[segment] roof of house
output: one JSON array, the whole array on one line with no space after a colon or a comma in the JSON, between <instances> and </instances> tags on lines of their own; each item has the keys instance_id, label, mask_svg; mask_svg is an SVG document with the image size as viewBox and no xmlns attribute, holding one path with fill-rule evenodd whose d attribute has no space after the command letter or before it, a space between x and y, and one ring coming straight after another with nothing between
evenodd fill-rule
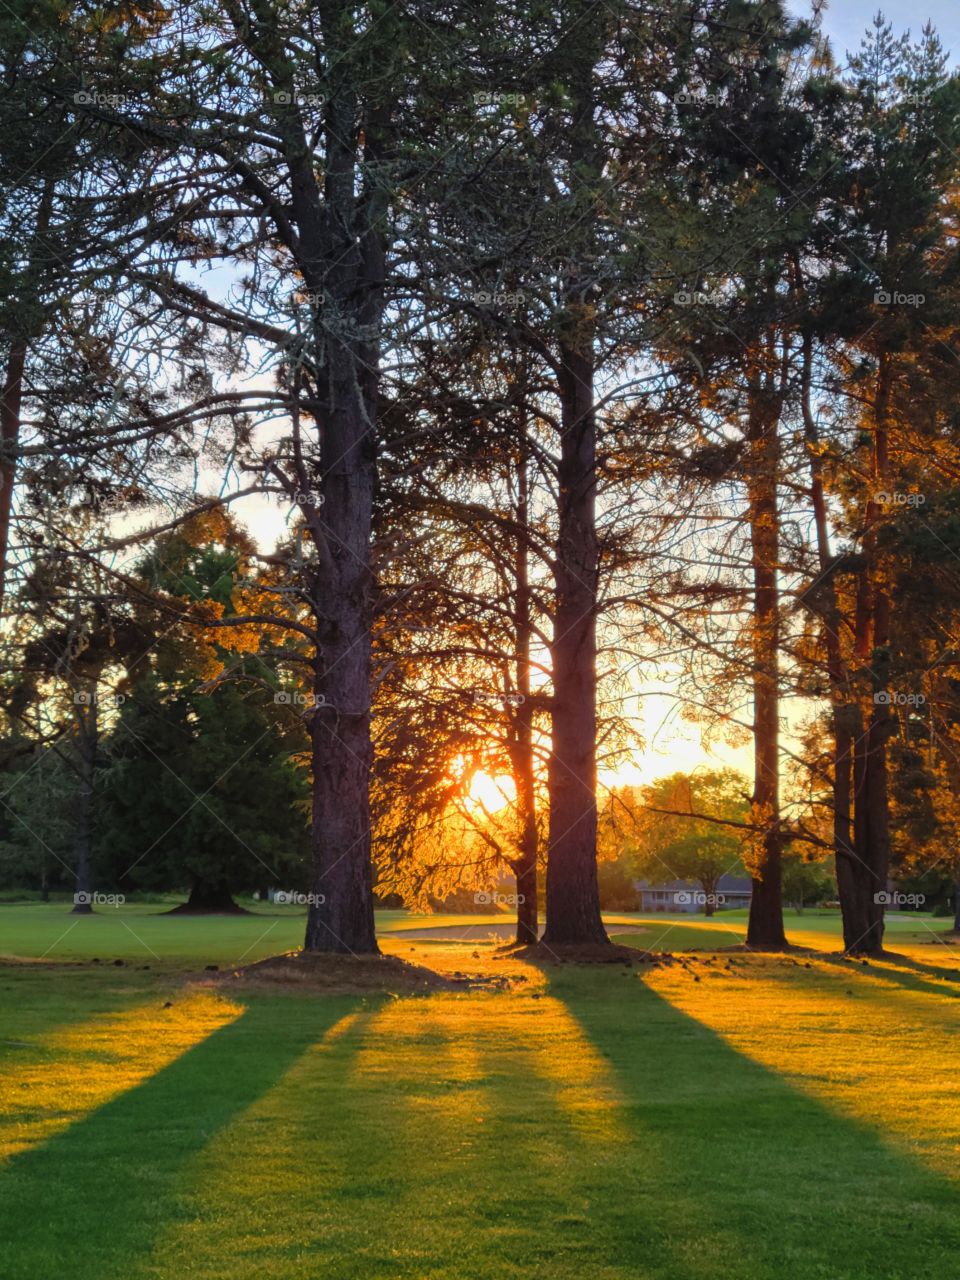
<instances>
[{"instance_id":1,"label":"roof of house","mask_svg":"<svg viewBox=\"0 0 960 1280\"><path fill-rule=\"evenodd\" d=\"M702 887L699 882L679 879L675 879L656 883L646 880L634 880L634 887L639 891L700 891ZM747 877L733 875L725 873L719 878L716 888L716 893L749 893L751 889L751 880Z\"/></svg>"}]
</instances>

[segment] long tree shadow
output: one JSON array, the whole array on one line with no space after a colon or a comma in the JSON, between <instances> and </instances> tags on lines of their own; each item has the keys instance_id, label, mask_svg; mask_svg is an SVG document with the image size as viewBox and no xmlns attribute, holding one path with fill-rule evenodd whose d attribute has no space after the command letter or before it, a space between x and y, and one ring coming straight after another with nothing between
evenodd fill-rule
<instances>
[{"instance_id":1,"label":"long tree shadow","mask_svg":"<svg viewBox=\"0 0 960 1280\"><path fill-rule=\"evenodd\" d=\"M908 991L933 994L948 998L960 997L960 972L955 969L945 969L918 961L901 953L887 952L883 958L865 963L834 953L816 953L815 960L843 972L860 977L869 977L895 984Z\"/></svg>"},{"instance_id":2,"label":"long tree shadow","mask_svg":"<svg viewBox=\"0 0 960 1280\"><path fill-rule=\"evenodd\" d=\"M401 1000L357 1018L330 1044L302 1056L271 1092L202 1152L182 1190L193 1210L164 1233L158 1262L131 1276L175 1277L179 1259L189 1258L193 1275L222 1278L239 1255L254 1274L323 1276L325 1280L444 1277L491 1280L671 1277L684 1280L742 1280L737 1238L716 1224L707 1269L671 1256L672 1242L685 1222L699 1217L702 1207L694 1191L681 1203L666 1203L657 1190L672 1155L634 1140L618 1122L622 1103L613 1074L559 1001L488 995ZM641 1201L625 1193L640 1181L650 1193Z\"/></svg>"},{"instance_id":3,"label":"long tree shadow","mask_svg":"<svg viewBox=\"0 0 960 1280\"><path fill-rule=\"evenodd\" d=\"M178 1174L231 1120L269 1090L307 1048L357 1005L356 998L297 1001L299 1018L291 1019L288 997L251 997L242 1015L209 1035L143 1083L96 1110L47 1142L11 1159L0 1174L0 1237L5 1243L0 1273L7 1280L35 1280L67 1270L76 1278L129 1277L132 1260L149 1253L159 1230L185 1210L177 1189Z\"/></svg>"},{"instance_id":4,"label":"long tree shadow","mask_svg":"<svg viewBox=\"0 0 960 1280\"><path fill-rule=\"evenodd\" d=\"M273 1090L202 1152L182 1190L190 1209L166 1231L158 1262L140 1274L173 1279L185 1257L198 1277L232 1277L241 1258L252 1274L323 1275L326 1280L410 1280L453 1275L459 1280L785 1280L912 1280L949 1274L960 1238L958 1190L887 1144L872 1128L837 1114L750 1059L627 974L560 971L551 980L552 997L497 995L400 1000L353 1020L330 1048L304 1054Z\"/></svg>"},{"instance_id":5,"label":"long tree shadow","mask_svg":"<svg viewBox=\"0 0 960 1280\"><path fill-rule=\"evenodd\" d=\"M908 1157L869 1126L839 1114L793 1087L775 1072L743 1056L702 1023L679 1010L640 979L613 982L606 973L572 973L559 969L549 973L549 989L565 1004L598 1051L612 1066L627 1101L625 1113L634 1141L670 1155L655 1194L664 1204L696 1202L697 1209L673 1240L673 1254L642 1273L659 1278L720 1275L721 1242L737 1237L739 1273L753 1280L803 1280L829 1276L834 1280L913 1280L945 1274L960 1244L960 1189ZM637 1212L645 1215L650 1208L638 1203Z\"/></svg>"}]
</instances>

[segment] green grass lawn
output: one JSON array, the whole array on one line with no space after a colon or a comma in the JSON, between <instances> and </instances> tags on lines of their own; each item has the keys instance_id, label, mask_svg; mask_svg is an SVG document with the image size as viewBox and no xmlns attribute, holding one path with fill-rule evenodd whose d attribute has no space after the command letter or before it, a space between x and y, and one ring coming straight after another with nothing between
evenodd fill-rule
<instances>
[{"instance_id":1,"label":"green grass lawn","mask_svg":"<svg viewBox=\"0 0 960 1280\"><path fill-rule=\"evenodd\" d=\"M303 944L305 913L303 908L246 902L247 915L198 917L169 914L170 905L126 903L120 908L99 907L89 916L72 916L69 903L0 904L0 956L45 959L55 963L99 960L107 964L118 958L132 964L166 968L244 965ZM382 934L419 927L500 923L510 918L502 915L418 915L404 911L377 912L377 929Z\"/></svg>"},{"instance_id":2,"label":"green grass lawn","mask_svg":"<svg viewBox=\"0 0 960 1280\"><path fill-rule=\"evenodd\" d=\"M214 964L223 967L245 964L302 945L305 915L302 908L246 902L247 915L198 918L169 914L170 904L128 903L118 908L100 907L90 916L72 916L68 902L0 904L0 956L45 959L52 962L113 961L164 968L202 968ZM710 919L688 915L608 913L605 917L611 936L642 949L661 950L713 949L742 944L746 933L746 912L723 912ZM797 944L831 950L841 946L840 917L836 911L787 912L789 938ZM404 911L377 911L377 925L380 935L409 929L510 923L509 914L471 915L418 915ZM949 920L908 913L888 915L887 946L943 946ZM617 936L617 923L645 929L643 934Z\"/></svg>"},{"instance_id":3,"label":"green grass lawn","mask_svg":"<svg viewBox=\"0 0 960 1280\"><path fill-rule=\"evenodd\" d=\"M411 917L394 912L380 920L385 948L422 964L513 974L513 989L411 997L331 995L190 978L207 963L231 964L272 923L263 954L297 944L302 919L280 913L217 920L158 916L155 907L84 921L37 963L0 965L0 1272L4 1280L43 1280L66 1271L73 1280L215 1280L804 1280L920 1280L955 1275L960 1247L960 1046L956 954L913 917L892 922L904 959L865 965L836 958L691 954L682 965L633 971L619 966L535 968L496 957L492 947L389 939ZM0 952L38 957L71 920L60 907L0 907ZM675 931L656 948L729 946L733 922L648 919ZM836 920L807 913L789 927L837 950ZM122 920L142 935L161 961L124 942ZM137 957L123 967L90 964L89 943L101 960ZM654 934L623 938L653 947Z\"/></svg>"}]
</instances>

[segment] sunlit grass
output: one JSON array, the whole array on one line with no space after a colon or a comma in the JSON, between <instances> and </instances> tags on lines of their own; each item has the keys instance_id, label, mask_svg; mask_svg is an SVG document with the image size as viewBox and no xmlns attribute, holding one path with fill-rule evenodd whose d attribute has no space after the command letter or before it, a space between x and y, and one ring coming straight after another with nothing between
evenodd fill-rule
<instances>
[{"instance_id":1,"label":"sunlit grass","mask_svg":"<svg viewBox=\"0 0 960 1280\"><path fill-rule=\"evenodd\" d=\"M960 1178L960 1091L956 1088L960 1072L960 974L946 979L895 962L827 963L814 959L752 958L729 971L721 966L659 969L649 977L650 986L679 1009L722 1036L738 1052L767 1067L847 1115L865 1121L902 1147L952 1178Z\"/></svg>"},{"instance_id":2,"label":"sunlit grass","mask_svg":"<svg viewBox=\"0 0 960 1280\"><path fill-rule=\"evenodd\" d=\"M510 991L441 992L428 997L329 996L229 983L224 991L178 976L169 968L12 966L0 969L0 1088L0 1148L9 1154L0 1177L2 1280L31 1280L68 1270L72 1280L301 1280L535 1280L919 1280L952 1274L960 1238L957 1008L949 946L916 941L916 920L900 930L916 961L864 966L829 958L702 955L669 968L530 966L483 944L415 943L384 930L385 950L445 971L508 975ZM195 931L190 969L209 951L208 920L169 920ZM676 922L707 947L717 921ZM803 920L835 952L838 930L810 915Z\"/></svg>"},{"instance_id":3,"label":"sunlit grass","mask_svg":"<svg viewBox=\"0 0 960 1280\"><path fill-rule=\"evenodd\" d=\"M206 1036L241 1013L240 1005L208 992L192 992L172 1002L157 999L131 1009L93 1017L31 1040L6 1040L4 1047L15 1051L5 1054L0 1067L0 1161L41 1141L126 1090L135 1087ZM12 1032L17 1024L7 1020L6 1028Z\"/></svg>"}]
</instances>

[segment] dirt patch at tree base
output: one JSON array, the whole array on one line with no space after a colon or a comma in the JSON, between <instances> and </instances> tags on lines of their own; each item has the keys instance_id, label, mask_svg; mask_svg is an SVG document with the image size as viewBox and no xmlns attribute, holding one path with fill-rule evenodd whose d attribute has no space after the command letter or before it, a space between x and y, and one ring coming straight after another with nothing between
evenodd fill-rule
<instances>
[{"instance_id":1,"label":"dirt patch at tree base","mask_svg":"<svg viewBox=\"0 0 960 1280\"><path fill-rule=\"evenodd\" d=\"M251 982L345 994L372 992L391 994L426 994L439 991L461 991L475 989L499 990L511 988L514 980L504 975L457 973L450 975L388 955L344 955L327 953L319 954L296 951L268 958L226 973L223 980L230 982Z\"/></svg>"},{"instance_id":2,"label":"dirt patch at tree base","mask_svg":"<svg viewBox=\"0 0 960 1280\"><path fill-rule=\"evenodd\" d=\"M655 953L617 944L546 944L542 943L501 949L502 957L526 961L535 964L555 965L564 963L583 964L611 964L632 965L662 963L667 953Z\"/></svg>"}]
</instances>

